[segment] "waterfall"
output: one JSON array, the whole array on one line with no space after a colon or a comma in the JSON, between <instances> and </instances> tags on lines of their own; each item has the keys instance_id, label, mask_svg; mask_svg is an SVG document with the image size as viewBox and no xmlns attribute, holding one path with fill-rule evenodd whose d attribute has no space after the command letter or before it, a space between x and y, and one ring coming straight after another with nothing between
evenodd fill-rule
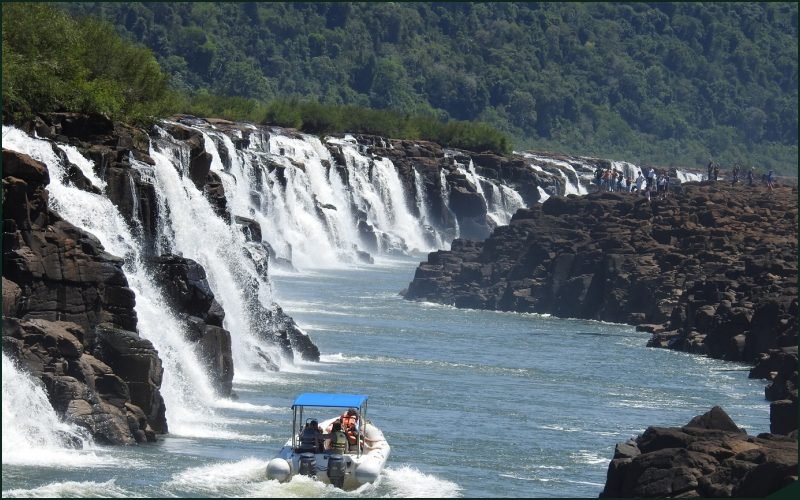
<instances>
[{"instance_id":1,"label":"waterfall","mask_svg":"<svg viewBox=\"0 0 800 500\"><path fill-rule=\"evenodd\" d=\"M526 205L521 195L515 190L505 185L491 182L493 193L490 207L489 208L489 216L499 225L507 225L516 211L527 206Z\"/></svg>"},{"instance_id":2,"label":"waterfall","mask_svg":"<svg viewBox=\"0 0 800 500\"><path fill-rule=\"evenodd\" d=\"M101 190L105 190L107 182L100 178L94 170L94 163L83 156L75 147L70 145L58 144L58 148L62 150L67 156L68 160L79 168L83 174L91 183L94 186Z\"/></svg>"},{"instance_id":3,"label":"waterfall","mask_svg":"<svg viewBox=\"0 0 800 500\"><path fill-rule=\"evenodd\" d=\"M350 135L343 139L328 137L325 142L341 149L345 165L339 165L323 142L316 137L299 134L287 135L273 129L268 135L255 128L249 133L246 147L236 147L230 135L241 140L241 130L223 132L213 127L194 125L194 129L203 134L205 147L213 158L211 169L221 174L231 214L254 219L260 224L264 239L270 243L278 257L290 259L300 269L336 267L359 260L357 251L368 250L358 229L360 221L372 227L377 240L377 250L381 252L430 252L444 239L440 235L431 242L426 231L409 209L408 196L396 168L388 158L374 158L365 154ZM222 152L230 160L229 165L223 165L219 158ZM343 167L347 170L344 179L338 170Z\"/></svg>"},{"instance_id":4,"label":"waterfall","mask_svg":"<svg viewBox=\"0 0 800 500\"><path fill-rule=\"evenodd\" d=\"M623 173L623 179L630 178L633 184L639 173L641 169L635 165L628 162L611 160L612 168Z\"/></svg>"},{"instance_id":5,"label":"waterfall","mask_svg":"<svg viewBox=\"0 0 800 500\"><path fill-rule=\"evenodd\" d=\"M441 168L440 173L440 184L441 196L443 207L447 209L450 214L455 226L454 237L453 239L456 239L460 237L460 229L459 224L454 212L450 207L450 195L448 186L446 178L445 170Z\"/></svg>"},{"instance_id":6,"label":"waterfall","mask_svg":"<svg viewBox=\"0 0 800 500\"><path fill-rule=\"evenodd\" d=\"M167 410L166 414L171 434L207 435L217 431L207 426L214 423L216 413L210 408L221 404L192 344L186 340L182 326L167 307L160 291L150 278L150 274L144 266L141 251L143 244L135 239L126 220L108 198L81 190L65 183L65 166L54 153L49 142L32 138L16 128L3 126L3 147L26 154L46 164L50 174L50 182L48 186L50 207L67 221L96 236L108 253L124 258L123 269L130 287L135 292L139 334L151 341L159 353L164 369L161 391ZM154 170L148 165L138 162L134 167L141 170Z\"/></svg>"},{"instance_id":7,"label":"waterfall","mask_svg":"<svg viewBox=\"0 0 800 500\"><path fill-rule=\"evenodd\" d=\"M678 179L679 183L692 182L701 182L705 179L705 175L701 173L688 172L681 170L676 170L676 175Z\"/></svg>"},{"instance_id":8,"label":"waterfall","mask_svg":"<svg viewBox=\"0 0 800 500\"><path fill-rule=\"evenodd\" d=\"M428 206L428 202L422 176L415 167L414 175L417 210L419 214L420 221L427 232L431 234L436 248L444 248L445 244L442 237L441 233L435 230L433 222L431 218Z\"/></svg>"},{"instance_id":9,"label":"waterfall","mask_svg":"<svg viewBox=\"0 0 800 500\"><path fill-rule=\"evenodd\" d=\"M529 153L523 153L523 156L554 167L555 166L564 185L564 194L567 195L571 194L582 195L588 194L588 190L583 185L580 181L579 175L573 166L569 163L565 161L552 158L544 157ZM544 172L539 166L531 165L532 168Z\"/></svg>"},{"instance_id":10,"label":"waterfall","mask_svg":"<svg viewBox=\"0 0 800 500\"><path fill-rule=\"evenodd\" d=\"M550 196L541 186L537 186L537 187L539 194L539 203L544 203Z\"/></svg>"},{"instance_id":11,"label":"waterfall","mask_svg":"<svg viewBox=\"0 0 800 500\"><path fill-rule=\"evenodd\" d=\"M457 163L459 169L475 187L476 191L483 199L487 207L487 216L494 221L496 225L507 225L510 221L514 213L520 208L524 208L526 205L520 194L511 187L501 184L495 182L478 174L475 168L474 163L471 159L466 169L461 164ZM483 185L489 186L491 190L488 195Z\"/></svg>"},{"instance_id":12,"label":"waterfall","mask_svg":"<svg viewBox=\"0 0 800 500\"><path fill-rule=\"evenodd\" d=\"M269 352L272 361L280 363L281 355L278 347L259 340L257 332L259 318L258 311L253 310L251 301L257 301L265 309L270 309L273 303L270 283L267 278L259 273L254 263L245 256L244 250L247 244L244 234L236 227L227 223L217 215L203 193L198 190L186 173L188 168L187 156L183 150L186 146L173 140L167 133L160 129L161 138L151 142L150 155L155 161L155 186L159 203L167 208L160 215L169 214L169 220L158 225L162 229L169 228L169 237L160 238L171 245L168 250L198 262L205 270L209 286L225 311L224 327L231 332L232 350L235 369L235 378L239 379L264 376L258 367L263 364L259 352Z\"/></svg>"},{"instance_id":13,"label":"waterfall","mask_svg":"<svg viewBox=\"0 0 800 500\"><path fill-rule=\"evenodd\" d=\"M2 357L2 465L15 464L38 465L52 461L59 462L73 448L93 448L93 443L83 430L60 419L51 406L44 389L38 381L18 367L16 363L3 352Z\"/></svg>"}]
</instances>

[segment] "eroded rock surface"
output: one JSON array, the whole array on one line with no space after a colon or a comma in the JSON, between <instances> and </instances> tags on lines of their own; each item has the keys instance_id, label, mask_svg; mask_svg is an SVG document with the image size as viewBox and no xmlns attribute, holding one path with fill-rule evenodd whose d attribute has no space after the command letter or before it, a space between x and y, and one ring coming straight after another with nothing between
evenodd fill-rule
<instances>
[{"instance_id":1,"label":"eroded rock surface","mask_svg":"<svg viewBox=\"0 0 800 500\"><path fill-rule=\"evenodd\" d=\"M705 414L694 418L686 425L679 428L649 427L642 435L616 446L614 456L609 465L605 487L600 497L620 498L637 497L765 497L797 481L798 452L796 431L788 436L767 433L751 436L739 429L721 407L715 407Z\"/></svg>"}]
</instances>

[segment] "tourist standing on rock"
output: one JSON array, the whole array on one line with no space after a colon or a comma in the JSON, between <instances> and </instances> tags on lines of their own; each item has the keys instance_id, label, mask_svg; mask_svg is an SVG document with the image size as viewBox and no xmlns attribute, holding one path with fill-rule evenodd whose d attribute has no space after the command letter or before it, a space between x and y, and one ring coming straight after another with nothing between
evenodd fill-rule
<instances>
[{"instance_id":1,"label":"tourist standing on rock","mask_svg":"<svg viewBox=\"0 0 800 500\"><path fill-rule=\"evenodd\" d=\"M713 160L709 160L709 162L707 168L708 169L707 180L710 181L712 180L713 168L714 165Z\"/></svg>"},{"instance_id":2,"label":"tourist standing on rock","mask_svg":"<svg viewBox=\"0 0 800 500\"><path fill-rule=\"evenodd\" d=\"M601 185L602 181L603 171L602 167L598 166L595 171L595 177L594 182L597 188L597 192L601 190Z\"/></svg>"},{"instance_id":3,"label":"tourist standing on rock","mask_svg":"<svg viewBox=\"0 0 800 500\"><path fill-rule=\"evenodd\" d=\"M601 184L601 190L604 191L608 191L609 189L609 185L611 173L611 168L607 168L603 173Z\"/></svg>"},{"instance_id":4,"label":"tourist standing on rock","mask_svg":"<svg viewBox=\"0 0 800 500\"><path fill-rule=\"evenodd\" d=\"M647 178L647 185L648 189L655 189L656 185L657 175L655 169L652 167L650 167Z\"/></svg>"},{"instance_id":5,"label":"tourist standing on rock","mask_svg":"<svg viewBox=\"0 0 800 500\"><path fill-rule=\"evenodd\" d=\"M666 176L662 174L659 178L658 181L658 185L657 192L659 196L659 199L663 199L665 195L667 186Z\"/></svg>"},{"instance_id":6,"label":"tourist standing on rock","mask_svg":"<svg viewBox=\"0 0 800 500\"><path fill-rule=\"evenodd\" d=\"M752 187L753 185L753 167L751 167L751 168L747 173L748 186Z\"/></svg>"},{"instance_id":7,"label":"tourist standing on rock","mask_svg":"<svg viewBox=\"0 0 800 500\"><path fill-rule=\"evenodd\" d=\"M718 180L719 176L719 166L718 164L714 164L713 171L713 181L715 182Z\"/></svg>"},{"instance_id":8,"label":"tourist standing on rock","mask_svg":"<svg viewBox=\"0 0 800 500\"><path fill-rule=\"evenodd\" d=\"M767 175L766 181L768 191L773 191L774 185L774 174L773 170L770 170Z\"/></svg>"},{"instance_id":9,"label":"tourist standing on rock","mask_svg":"<svg viewBox=\"0 0 800 500\"><path fill-rule=\"evenodd\" d=\"M635 182L636 188L636 192L640 193L642 192L642 188L645 182L645 178L643 175L642 171L639 171L638 175Z\"/></svg>"},{"instance_id":10,"label":"tourist standing on rock","mask_svg":"<svg viewBox=\"0 0 800 500\"><path fill-rule=\"evenodd\" d=\"M737 164L733 167L732 174L732 186L736 184L737 184L740 170L740 168L738 164Z\"/></svg>"}]
</instances>

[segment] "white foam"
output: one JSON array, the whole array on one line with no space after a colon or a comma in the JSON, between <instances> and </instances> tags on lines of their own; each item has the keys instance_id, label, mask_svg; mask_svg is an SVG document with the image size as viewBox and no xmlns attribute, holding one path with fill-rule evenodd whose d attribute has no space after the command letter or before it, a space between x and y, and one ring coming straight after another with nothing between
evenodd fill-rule
<instances>
[{"instance_id":1,"label":"white foam","mask_svg":"<svg viewBox=\"0 0 800 500\"><path fill-rule=\"evenodd\" d=\"M453 482L438 478L433 475L426 474L411 466L402 466L398 468L390 467L385 468L381 477L382 484L364 485L369 488L362 487L365 496L372 494L382 485L391 491L386 496L396 497L439 498L452 498L461 496L462 487Z\"/></svg>"},{"instance_id":2,"label":"white foam","mask_svg":"<svg viewBox=\"0 0 800 500\"><path fill-rule=\"evenodd\" d=\"M115 479L104 482L84 481L71 481L50 483L36 488L28 489L14 489L2 491L2 496L11 498L18 497L51 498L60 497L70 498L81 497L104 497L125 498L136 497L140 495L116 485Z\"/></svg>"},{"instance_id":3,"label":"white foam","mask_svg":"<svg viewBox=\"0 0 800 500\"><path fill-rule=\"evenodd\" d=\"M607 464L611 460L607 457L604 457L594 452L587 450L577 450L579 451L570 453L570 458L576 463L594 465L603 464Z\"/></svg>"},{"instance_id":4,"label":"white foam","mask_svg":"<svg viewBox=\"0 0 800 500\"><path fill-rule=\"evenodd\" d=\"M106 181L98 177L94 170L94 162L86 158L73 146L61 144L57 144L59 148L66 153L68 160L79 168L85 177L96 187L102 191L105 190L107 184Z\"/></svg>"},{"instance_id":5,"label":"white foam","mask_svg":"<svg viewBox=\"0 0 800 500\"><path fill-rule=\"evenodd\" d=\"M172 476L172 478L163 485L166 490L176 490L218 496L239 496L246 495L251 488L253 483L264 479L267 461L254 458L247 458L239 461L221 463L191 468Z\"/></svg>"},{"instance_id":6,"label":"white foam","mask_svg":"<svg viewBox=\"0 0 800 500\"><path fill-rule=\"evenodd\" d=\"M98 456L92 441L86 432L74 425L61 420L53 409L41 384L18 366L3 352L2 357L2 464L7 465L44 466L49 467L90 467L115 461ZM73 439L80 443L83 449L71 449L66 439Z\"/></svg>"}]
</instances>

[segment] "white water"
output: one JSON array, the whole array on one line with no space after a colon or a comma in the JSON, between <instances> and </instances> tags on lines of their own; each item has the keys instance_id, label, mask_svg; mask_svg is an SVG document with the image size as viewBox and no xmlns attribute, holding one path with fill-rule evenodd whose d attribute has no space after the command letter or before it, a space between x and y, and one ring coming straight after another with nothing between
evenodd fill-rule
<instances>
[{"instance_id":1,"label":"white water","mask_svg":"<svg viewBox=\"0 0 800 500\"><path fill-rule=\"evenodd\" d=\"M218 399L193 346L186 341L182 326L167 307L159 289L152 281L142 262L141 243L134 238L129 227L115 205L106 197L84 191L64 183L65 167L53 152L49 142L32 138L16 128L3 126L3 147L24 153L46 164L50 173L49 196L50 207L67 221L97 237L107 252L125 259L123 269L130 288L135 292L139 334L153 343L162 361L164 369L161 391L167 410L166 415L170 432L179 435L207 435L224 431L215 422L214 406L218 405ZM144 164L137 164L138 169L152 169Z\"/></svg>"},{"instance_id":2,"label":"white water","mask_svg":"<svg viewBox=\"0 0 800 500\"><path fill-rule=\"evenodd\" d=\"M257 338L256 311L252 311L253 301L257 300L264 309L272 308L272 296L268 280L260 276L254 265L245 255L246 240L242 232L217 216L204 194L198 190L187 175L188 163L184 145L176 143L163 133L162 139L158 141L157 149L151 145L150 155L156 163L155 172L155 185L159 203L168 209L160 211L160 218L169 213L169 219L161 225L169 227L168 237L162 238L169 241L170 251L198 262L205 270L209 286L225 312L224 327L231 332L232 350L235 368L233 376L241 378L258 377L263 374L259 367L262 363L257 351L261 350L269 353L273 362L280 363L282 359L279 349Z\"/></svg>"},{"instance_id":3,"label":"white water","mask_svg":"<svg viewBox=\"0 0 800 500\"><path fill-rule=\"evenodd\" d=\"M577 195L584 195L589 193L580 181L578 173L572 165L564 161L552 158L544 157L530 153L522 153L523 156L536 161L557 168L563 184L564 195L574 194ZM544 172L544 169L531 163L531 168Z\"/></svg>"},{"instance_id":4,"label":"white water","mask_svg":"<svg viewBox=\"0 0 800 500\"><path fill-rule=\"evenodd\" d=\"M436 248L444 248L446 244L442 233L434 229L434 224L429 211L429 207L422 176L415 167L414 171L416 202L420 222L427 232L428 229L432 232L435 245Z\"/></svg>"},{"instance_id":5,"label":"white water","mask_svg":"<svg viewBox=\"0 0 800 500\"><path fill-rule=\"evenodd\" d=\"M701 173L697 173L687 172L680 170L676 170L676 174L678 179L680 183L691 182L700 182L705 180L705 175Z\"/></svg>"},{"instance_id":6,"label":"white water","mask_svg":"<svg viewBox=\"0 0 800 500\"><path fill-rule=\"evenodd\" d=\"M440 184L441 196L443 205L448 211L453 221L455 226L454 231L454 239L459 238L460 234L460 229L459 224L454 212L450 207L450 193L448 185L446 179L445 169L440 169Z\"/></svg>"},{"instance_id":7,"label":"white water","mask_svg":"<svg viewBox=\"0 0 800 500\"><path fill-rule=\"evenodd\" d=\"M61 464L67 459L76 466L85 466L99 463L100 459L93 453L84 451L79 452L71 448L65 438L79 442L85 451L93 447L92 440L77 426L62 421L55 413L40 382L19 368L4 352L2 358L2 464L51 466Z\"/></svg>"},{"instance_id":8,"label":"white water","mask_svg":"<svg viewBox=\"0 0 800 500\"><path fill-rule=\"evenodd\" d=\"M59 144L58 147L65 152L69 161L79 167L84 176L96 187L103 191L107 184L105 180L101 179L94 170L94 163L83 156L74 146L62 144Z\"/></svg>"}]
</instances>

